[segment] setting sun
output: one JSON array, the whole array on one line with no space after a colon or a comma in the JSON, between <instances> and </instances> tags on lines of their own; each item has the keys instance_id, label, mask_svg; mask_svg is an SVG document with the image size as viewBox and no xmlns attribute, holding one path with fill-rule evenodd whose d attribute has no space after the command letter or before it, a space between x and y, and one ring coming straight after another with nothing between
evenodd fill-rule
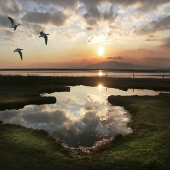
<instances>
[{"instance_id":1,"label":"setting sun","mask_svg":"<svg viewBox=\"0 0 170 170\"><path fill-rule=\"evenodd\" d=\"M97 53L98 51L98 55L101 56L103 55L105 50L104 47L99 47Z\"/></svg>"}]
</instances>

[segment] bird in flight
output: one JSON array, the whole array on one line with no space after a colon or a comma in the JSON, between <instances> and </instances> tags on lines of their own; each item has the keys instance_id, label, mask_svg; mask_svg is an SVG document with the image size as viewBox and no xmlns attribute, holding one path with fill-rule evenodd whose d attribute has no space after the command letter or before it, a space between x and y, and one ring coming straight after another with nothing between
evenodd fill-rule
<instances>
[{"instance_id":1,"label":"bird in flight","mask_svg":"<svg viewBox=\"0 0 170 170\"><path fill-rule=\"evenodd\" d=\"M45 41L46 46L47 45L48 37L46 36L50 34L46 34L42 31L41 30L39 38L40 37L44 37Z\"/></svg>"},{"instance_id":2,"label":"bird in flight","mask_svg":"<svg viewBox=\"0 0 170 170\"><path fill-rule=\"evenodd\" d=\"M18 52L20 56L20 57L22 61L22 56L23 58L21 50L24 50L19 48L18 48L14 50L14 52Z\"/></svg>"},{"instance_id":3,"label":"bird in flight","mask_svg":"<svg viewBox=\"0 0 170 170\"><path fill-rule=\"evenodd\" d=\"M15 21L10 17L7 18L11 21L11 27L9 28L14 28L14 32L15 31L18 25L21 25L19 24L15 24Z\"/></svg>"}]
</instances>

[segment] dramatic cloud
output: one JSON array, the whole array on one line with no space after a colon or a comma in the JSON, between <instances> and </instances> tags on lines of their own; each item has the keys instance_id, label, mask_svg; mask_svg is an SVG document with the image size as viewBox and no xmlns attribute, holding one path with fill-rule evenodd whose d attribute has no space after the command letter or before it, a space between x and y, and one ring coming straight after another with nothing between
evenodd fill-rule
<instances>
[{"instance_id":1,"label":"dramatic cloud","mask_svg":"<svg viewBox=\"0 0 170 170\"><path fill-rule=\"evenodd\" d=\"M134 33L138 35L142 35L154 33L160 31L166 30L170 30L170 15L168 15L168 16L160 18L160 19L153 21L147 25L143 26L145 27L140 28L136 28L134 31Z\"/></svg>"},{"instance_id":2,"label":"dramatic cloud","mask_svg":"<svg viewBox=\"0 0 170 170\"><path fill-rule=\"evenodd\" d=\"M104 12L99 11L98 7L93 7L87 8L87 13L84 14L83 17L87 25L87 27L85 27L89 30L90 30L94 29L97 25L98 26L101 21L105 21L108 22L109 25L111 25L114 21L117 16L117 14L114 14L113 10L113 6L112 5L109 9Z\"/></svg>"},{"instance_id":3,"label":"dramatic cloud","mask_svg":"<svg viewBox=\"0 0 170 170\"><path fill-rule=\"evenodd\" d=\"M36 4L47 5L52 4L60 6L66 8L74 8L77 3L82 3L87 7L95 7L100 5L101 4L105 3L109 3L113 5L121 5L126 7L128 6L135 5L139 5L138 10L144 12L151 10L154 10L158 8L160 4L161 5L162 5L166 3L169 3L169 0L154 0L150 1L146 0L112 0L61 0L47 0L49 1L43 0L30 0L33 2L38 3Z\"/></svg>"},{"instance_id":4,"label":"dramatic cloud","mask_svg":"<svg viewBox=\"0 0 170 170\"><path fill-rule=\"evenodd\" d=\"M116 5L118 4L127 6L135 4L139 3L138 4L146 5L150 6L155 4L157 5L166 4L164 3L169 3L169 0L158 0L154 1L142 0L120 0L122 1L118 0L97 0L93 1L89 0L79 0L82 2L87 5L97 5L101 3L108 2L113 3L111 4L116 4Z\"/></svg>"},{"instance_id":5,"label":"dramatic cloud","mask_svg":"<svg viewBox=\"0 0 170 170\"><path fill-rule=\"evenodd\" d=\"M11 15L16 15L20 14L22 8L21 4L18 3L14 0L1 0L0 3L0 12L8 16Z\"/></svg>"},{"instance_id":6,"label":"dramatic cloud","mask_svg":"<svg viewBox=\"0 0 170 170\"><path fill-rule=\"evenodd\" d=\"M66 20L70 17L68 16L61 11L55 11L55 13L43 12L35 12L31 11L33 12L28 12L23 16L22 21L30 23L41 24L50 24L58 26L63 26L66 22Z\"/></svg>"}]
</instances>

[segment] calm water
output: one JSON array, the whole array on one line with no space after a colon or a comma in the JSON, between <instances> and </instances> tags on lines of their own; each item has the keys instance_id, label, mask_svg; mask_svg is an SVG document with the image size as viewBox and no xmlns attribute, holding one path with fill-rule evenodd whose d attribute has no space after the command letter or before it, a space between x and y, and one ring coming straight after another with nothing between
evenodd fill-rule
<instances>
[{"instance_id":1,"label":"calm water","mask_svg":"<svg viewBox=\"0 0 170 170\"><path fill-rule=\"evenodd\" d=\"M78 146L89 147L100 144L100 142L112 139L118 134L126 135L132 132L132 129L127 125L131 120L131 116L123 107L117 106L111 106L107 101L107 97L112 94L115 95L156 95L160 92L156 92L149 90L134 90L130 89L127 92L112 88L107 88L100 85L97 87L77 86L71 87L70 92L64 92L48 94L42 94L42 96L55 96L57 100L56 104L38 106L34 105L27 106L22 109L18 110L8 110L0 112L0 118L4 123L19 124L36 129L43 129L47 131L54 137L64 142L68 146L77 148Z\"/></svg>"},{"instance_id":2,"label":"calm water","mask_svg":"<svg viewBox=\"0 0 170 170\"><path fill-rule=\"evenodd\" d=\"M170 73L145 73L147 72L140 73L134 72L134 74L131 72L116 72L101 70L93 70L88 71L74 70L53 70L42 70L44 71L38 70L33 70L27 71L22 70L16 71L4 71L0 70L0 75L21 75L25 76L29 75L42 76L73 76L75 77L84 76L88 77L97 76L95 77L99 76L116 77L128 77L132 78L133 76L136 78L163 78L163 74L164 76L164 78L170 78Z\"/></svg>"}]
</instances>

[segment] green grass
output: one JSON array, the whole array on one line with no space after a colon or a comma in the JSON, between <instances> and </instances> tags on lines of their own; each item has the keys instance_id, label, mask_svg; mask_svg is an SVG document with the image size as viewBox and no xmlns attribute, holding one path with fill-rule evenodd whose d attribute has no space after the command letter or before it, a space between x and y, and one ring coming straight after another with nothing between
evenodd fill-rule
<instances>
[{"instance_id":1,"label":"green grass","mask_svg":"<svg viewBox=\"0 0 170 170\"><path fill-rule=\"evenodd\" d=\"M45 169L49 169L53 168L58 165L58 166L64 163L65 162L70 162L66 160L68 160L72 158L68 150L64 149L61 145L62 144L57 143L55 139L51 138L45 131L41 130L41 131L29 129L27 129L21 126L17 125L11 125L7 124L5 125L1 125L0 130L0 165L1 169L38 169L36 168Z\"/></svg>"},{"instance_id":2,"label":"green grass","mask_svg":"<svg viewBox=\"0 0 170 170\"><path fill-rule=\"evenodd\" d=\"M0 169L5 170L19 170L23 169L26 170L39 169L43 170L66 169L79 169L110 170L139 170L137 169L146 170L170 170L170 164L169 160L170 156L170 98L169 96L163 96L151 97L147 96L141 97L137 96L125 97L109 97L109 101L114 105L121 104L132 114L132 122L128 125L133 129L133 133L125 137L117 136L116 139L106 146L95 152L82 156L72 154L70 150L62 147L61 144L51 137L45 131L41 130L40 131L36 130L28 129L19 125L0 124Z\"/></svg>"}]
</instances>

